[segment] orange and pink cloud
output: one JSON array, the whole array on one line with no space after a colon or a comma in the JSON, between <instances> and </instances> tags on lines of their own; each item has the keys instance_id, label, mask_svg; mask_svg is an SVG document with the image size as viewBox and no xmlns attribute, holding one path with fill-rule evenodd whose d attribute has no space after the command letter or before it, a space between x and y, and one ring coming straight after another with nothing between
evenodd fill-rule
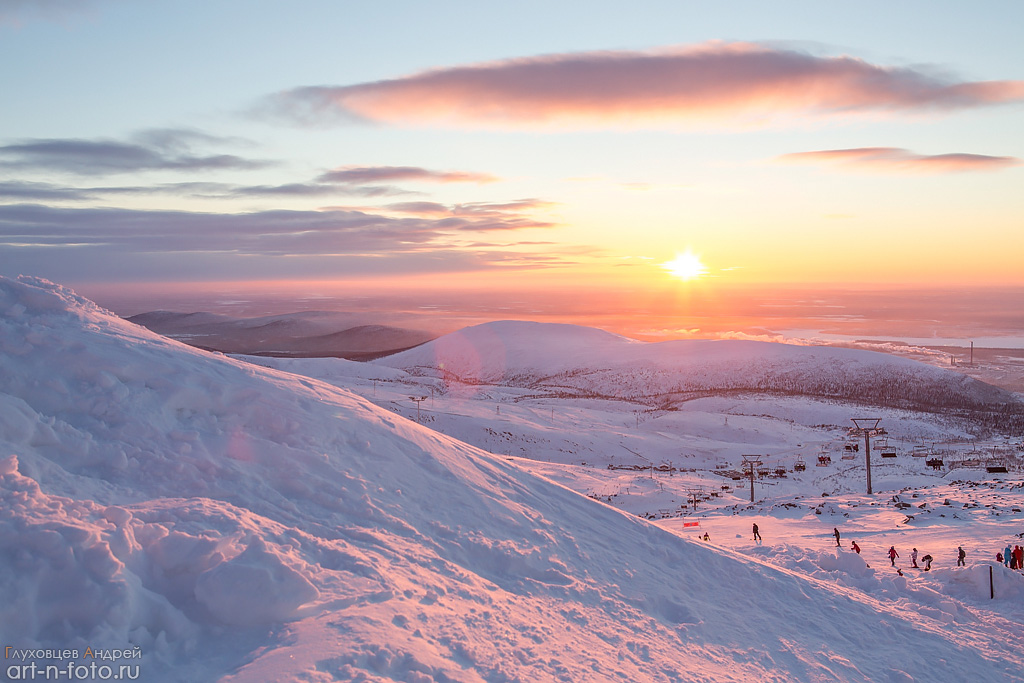
<instances>
[{"instance_id":1,"label":"orange and pink cloud","mask_svg":"<svg viewBox=\"0 0 1024 683\"><path fill-rule=\"evenodd\" d=\"M965 153L950 153L934 155L918 154L902 148L882 147L859 148L815 151L787 154L778 158L779 162L790 163L830 164L861 170L892 173L940 173L995 170L1017 165L1022 162L1014 157L985 155Z\"/></svg>"},{"instance_id":2,"label":"orange and pink cloud","mask_svg":"<svg viewBox=\"0 0 1024 683\"><path fill-rule=\"evenodd\" d=\"M750 43L713 42L651 51L601 51L548 55L434 69L403 77L344 86L303 87L278 93L268 100L265 110L297 122L365 121L398 125L486 128L631 128L740 125L755 126L842 114L948 111L1024 100L1024 81L958 81L924 68L879 66L851 56L822 57L791 49Z\"/></svg>"},{"instance_id":3,"label":"orange and pink cloud","mask_svg":"<svg viewBox=\"0 0 1024 683\"><path fill-rule=\"evenodd\" d=\"M490 231L529 228L546 228L555 227L555 223L534 218L528 214L536 210L547 210L553 207L555 203L537 199L530 198L501 203L489 202L466 203L449 206L440 203L420 201L389 204L386 208L392 212L437 220L437 225L449 229L470 229L478 231Z\"/></svg>"}]
</instances>

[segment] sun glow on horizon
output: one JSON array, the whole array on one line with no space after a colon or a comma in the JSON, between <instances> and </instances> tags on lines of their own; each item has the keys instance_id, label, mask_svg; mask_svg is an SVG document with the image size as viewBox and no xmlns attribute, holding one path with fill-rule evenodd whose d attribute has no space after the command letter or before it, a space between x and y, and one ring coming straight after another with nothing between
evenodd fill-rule
<instances>
[{"instance_id":1,"label":"sun glow on horizon","mask_svg":"<svg viewBox=\"0 0 1024 683\"><path fill-rule=\"evenodd\" d=\"M682 280L690 280L707 274L707 269L698 256L689 251L681 254L677 254L675 259L660 264L660 266L670 274L675 277Z\"/></svg>"}]
</instances>

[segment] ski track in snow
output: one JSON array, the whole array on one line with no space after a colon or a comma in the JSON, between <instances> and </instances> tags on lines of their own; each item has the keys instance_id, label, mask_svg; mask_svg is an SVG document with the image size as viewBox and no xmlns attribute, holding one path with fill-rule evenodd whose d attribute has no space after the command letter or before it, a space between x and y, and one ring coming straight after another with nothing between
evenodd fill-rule
<instances>
[{"instance_id":1,"label":"ski track in snow","mask_svg":"<svg viewBox=\"0 0 1024 683\"><path fill-rule=\"evenodd\" d=\"M748 450L774 451L781 465L841 444L850 408L832 401L737 396L692 400L679 410L657 411L613 397L605 378L600 399L540 397L521 372L512 383L488 385L333 359L242 361L198 351L131 325L60 286L32 278L0 281L0 644L22 649L141 648L142 680L306 681L800 681L1023 680L1022 574L998 568L997 606L987 606L977 576L1024 518L1009 507L1020 499L1019 476L1005 475L1004 490L919 472L913 463L879 468L879 491L873 499L857 492L859 472L852 466L757 485L765 502L748 505L742 484L684 513L680 505L690 487L727 481L704 470ZM642 347L602 333L564 327L536 362L565 366L599 357L606 345L639 354ZM910 482L934 511L947 496L999 501L1000 523L961 508L956 519L917 512L913 524L885 500ZM881 546L909 539L946 554L929 575L896 577L880 564ZM890 407L879 413L903 439L966 437L961 427ZM483 331L510 350L499 364L506 369L539 330L507 323ZM865 556L827 549L835 524L850 538L864 536ZM605 467L637 464L641 457L675 466L671 477ZM949 567L948 547L973 539L967 569ZM682 521L698 520L713 542L690 539ZM746 540L754 520L769 539L758 547ZM664 508L676 511L656 524L637 517ZM725 369L732 347L707 348ZM783 368L790 350L767 347ZM420 406L422 427L409 396L427 396ZM986 391L953 380L957 391ZM914 376L945 380L907 365ZM477 353L480 367L495 357Z\"/></svg>"}]
</instances>

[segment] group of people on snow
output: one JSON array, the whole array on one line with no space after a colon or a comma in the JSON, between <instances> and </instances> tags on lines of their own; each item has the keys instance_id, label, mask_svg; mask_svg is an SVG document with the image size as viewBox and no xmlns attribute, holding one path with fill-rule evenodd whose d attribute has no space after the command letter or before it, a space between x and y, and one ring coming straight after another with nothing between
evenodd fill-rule
<instances>
[{"instance_id":1,"label":"group of people on snow","mask_svg":"<svg viewBox=\"0 0 1024 683\"><path fill-rule=\"evenodd\" d=\"M930 554L926 554L920 557L924 567L918 564L919 550L913 546L910 557L911 561L911 568L923 568L924 571L930 571L934 557ZM886 553L890 560L891 566L895 567L895 560L901 556L892 544ZM961 564L966 556L966 554L962 547L958 547L958 564ZM859 553L861 548L855 546L854 550ZM902 571L899 571L900 575L902 575Z\"/></svg>"},{"instance_id":2,"label":"group of people on snow","mask_svg":"<svg viewBox=\"0 0 1024 683\"><path fill-rule=\"evenodd\" d=\"M1024 547L1017 545L1011 547L1008 543L1002 552L997 552L996 557L997 562L1001 563L1008 568L1018 570L1024 570ZM966 567L966 552L962 546L957 546L957 567ZM911 568L922 568L918 563L919 551L915 546L910 554ZM920 557L924 571L930 571L933 558L929 553ZM901 556L893 545L887 552L891 565L895 567L895 560ZM851 544L851 549L859 554L862 550L854 540ZM834 528L834 534L838 544L839 534L838 530Z\"/></svg>"},{"instance_id":3,"label":"group of people on snow","mask_svg":"<svg viewBox=\"0 0 1024 683\"><path fill-rule=\"evenodd\" d=\"M1007 544L1003 551L996 556L997 561L1002 563L1007 567L1011 569L1020 570L1024 569L1024 548L1019 545L1015 545L1011 548L1010 544Z\"/></svg>"},{"instance_id":4,"label":"group of people on snow","mask_svg":"<svg viewBox=\"0 0 1024 683\"><path fill-rule=\"evenodd\" d=\"M1024 570L1024 547L1017 545L1012 547L1008 543L1003 551L996 553L996 560L1011 569ZM911 567L930 571L934 558L930 553L919 556L924 566L918 565L919 553L918 549L914 547L910 553ZM966 566L966 552L962 546L957 546L957 567ZM901 557L893 544L886 553L892 567L896 567L895 560ZM753 541L758 542L763 541L757 523L752 523ZM841 546L841 534L837 527L833 527L833 535L835 539L837 548ZM856 554L861 554L861 548L856 541L852 541L850 547ZM709 540L706 533L704 540ZM902 575L902 571L898 572Z\"/></svg>"}]
</instances>

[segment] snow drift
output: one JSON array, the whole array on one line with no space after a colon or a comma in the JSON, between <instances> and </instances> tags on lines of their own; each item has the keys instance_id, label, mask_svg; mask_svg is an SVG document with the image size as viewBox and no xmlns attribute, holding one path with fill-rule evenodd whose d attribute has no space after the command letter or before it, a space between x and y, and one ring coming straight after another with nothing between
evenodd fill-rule
<instances>
[{"instance_id":1,"label":"snow drift","mask_svg":"<svg viewBox=\"0 0 1024 683\"><path fill-rule=\"evenodd\" d=\"M1021 680L1019 662L1001 659L952 639L941 624L799 574L681 538L524 472L506 461L416 425L334 387L186 347L117 318L61 286L25 277L0 282L0 643L19 648L141 648L144 680L578 681Z\"/></svg>"}]
</instances>

